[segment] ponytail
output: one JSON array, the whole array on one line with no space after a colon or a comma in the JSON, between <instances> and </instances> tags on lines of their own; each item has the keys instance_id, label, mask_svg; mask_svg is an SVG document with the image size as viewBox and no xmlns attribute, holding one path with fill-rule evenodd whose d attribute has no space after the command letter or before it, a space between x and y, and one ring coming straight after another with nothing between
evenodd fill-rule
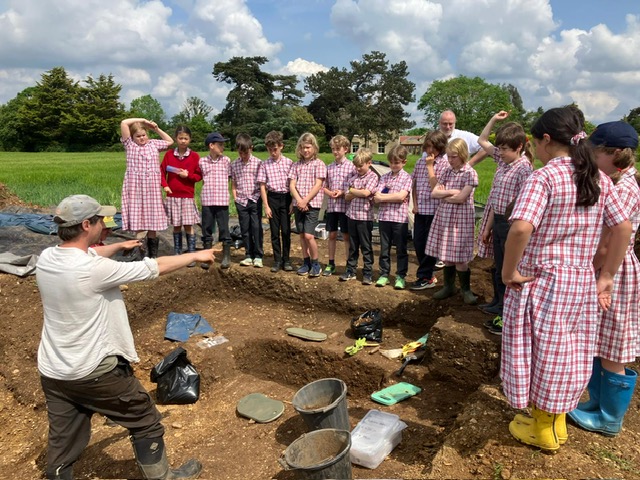
<instances>
[{"instance_id":1,"label":"ponytail","mask_svg":"<svg viewBox=\"0 0 640 480\"><path fill-rule=\"evenodd\" d=\"M597 204L600 194L599 179L600 175L592 149L588 146L585 139L586 135L583 131L584 121L584 115L574 104L565 107L553 108L546 111L535 123L531 129L532 135L538 139L542 139L545 133L555 142L568 147L575 170L573 177L577 190L576 206L589 207Z\"/></svg>"},{"instance_id":2,"label":"ponytail","mask_svg":"<svg viewBox=\"0 0 640 480\"><path fill-rule=\"evenodd\" d=\"M534 155L531 143L528 139L524 144L522 149L522 153L526 156L531 164L532 166L534 163Z\"/></svg>"}]
</instances>

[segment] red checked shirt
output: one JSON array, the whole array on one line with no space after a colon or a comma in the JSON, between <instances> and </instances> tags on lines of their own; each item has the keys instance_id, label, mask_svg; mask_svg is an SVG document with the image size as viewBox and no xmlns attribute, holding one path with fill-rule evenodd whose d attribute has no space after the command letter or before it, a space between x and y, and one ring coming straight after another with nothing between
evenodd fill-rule
<instances>
[{"instance_id":1,"label":"red checked shirt","mask_svg":"<svg viewBox=\"0 0 640 480\"><path fill-rule=\"evenodd\" d=\"M357 171L353 163L345 158L340 162L335 161L327 167L327 176L325 184L325 187L330 190L339 190L345 192L348 188L348 181ZM327 212L346 212L347 208L346 200L342 197L337 198L327 197Z\"/></svg>"},{"instance_id":2,"label":"red checked shirt","mask_svg":"<svg viewBox=\"0 0 640 480\"><path fill-rule=\"evenodd\" d=\"M249 201L257 202L260 197L260 187L257 181L257 176L261 161L256 157L251 155L245 164L239 157L232 163L230 168L232 180L236 183L236 202L241 205L246 207Z\"/></svg>"},{"instance_id":3,"label":"red checked shirt","mask_svg":"<svg viewBox=\"0 0 640 480\"><path fill-rule=\"evenodd\" d=\"M347 202L347 207L346 216L357 221L374 221L373 200L373 196L378 184L378 176L371 168L366 174L361 176L356 173L348 182L348 187L360 190L368 190L373 194L368 197L355 197L349 202Z\"/></svg>"},{"instance_id":4,"label":"red checked shirt","mask_svg":"<svg viewBox=\"0 0 640 480\"><path fill-rule=\"evenodd\" d=\"M209 156L200 158L199 166L202 173L203 185L201 192L201 206L229 206L229 187L230 165L230 159L223 155L214 160Z\"/></svg>"},{"instance_id":5,"label":"red checked shirt","mask_svg":"<svg viewBox=\"0 0 640 480\"><path fill-rule=\"evenodd\" d=\"M314 186L317 179L325 180L327 173L327 166L318 158L308 161L299 161L294 163L289 174L289 178L296 181L295 187L299 195L303 198L307 196ZM321 188L314 198L310 201L308 206L312 208L321 208L324 196L324 192ZM296 207L297 203L294 197L293 204Z\"/></svg>"},{"instance_id":6,"label":"red checked shirt","mask_svg":"<svg viewBox=\"0 0 640 480\"><path fill-rule=\"evenodd\" d=\"M167 194L168 197L185 198L193 198L195 193L195 183L201 181L202 177L199 166L199 155L195 152L187 148L184 155L180 156L177 148L167 152L164 156L161 166L161 171L162 175L161 182L163 188L168 186L172 192ZM167 170L167 167L174 167L188 170L188 177L184 178L178 174Z\"/></svg>"},{"instance_id":7,"label":"red checked shirt","mask_svg":"<svg viewBox=\"0 0 640 480\"><path fill-rule=\"evenodd\" d=\"M282 156L276 160L270 157L259 165L257 176L257 180L258 184L265 183L266 187L269 192L280 193L289 193L289 175L293 162L290 158Z\"/></svg>"},{"instance_id":8,"label":"red checked shirt","mask_svg":"<svg viewBox=\"0 0 640 480\"><path fill-rule=\"evenodd\" d=\"M416 186L416 200L418 208L418 214L423 215L435 215L437 207L440 203L440 199L435 199L431 197L431 189L428 176L428 171L425 159L421 158L416 164L412 176ZM449 166L446 154L436 156L434 163L434 172L438 180L446 168Z\"/></svg>"},{"instance_id":9,"label":"red checked shirt","mask_svg":"<svg viewBox=\"0 0 640 480\"><path fill-rule=\"evenodd\" d=\"M492 156L497 165L497 167L488 201L495 214L504 215L506 208L516 197L523 187L525 182L534 170L528 158L524 155L507 165L503 160L499 150L496 146Z\"/></svg>"},{"instance_id":10,"label":"red checked shirt","mask_svg":"<svg viewBox=\"0 0 640 480\"><path fill-rule=\"evenodd\" d=\"M407 195L402 203L388 202L384 202L379 204L378 220L399 223L408 223L408 207L412 184L412 179L410 174L401 169L395 176L392 172L388 172L380 178L377 191L381 192L384 188L389 190L385 193L397 193L402 191L406 191Z\"/></svg>"}]
</instances>

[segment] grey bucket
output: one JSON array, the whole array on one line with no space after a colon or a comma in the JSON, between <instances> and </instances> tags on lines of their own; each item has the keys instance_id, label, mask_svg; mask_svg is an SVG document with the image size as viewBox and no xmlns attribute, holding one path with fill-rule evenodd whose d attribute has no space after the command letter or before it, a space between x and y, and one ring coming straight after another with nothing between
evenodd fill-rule
<instances>
[{"instance_id":1,"label":"grey bucket","mask_svg":"<svg viewBox=\"0 0 640 480\"><path fill-rule=\"evenodd\" d=\"M351 436L349 431L334 429L321 429L304 434L294 441L284 452L284 458L279 459L281 464L286 470L297 470L298 478L302 480L352 479L352 473L349 452L351 445Z\"/></svg>"},{"instance_id":2,"label":"grey bucket","mask_svg":"<svg viewBox=\"0 0 640 480\"><path fill-rule=\"evenodd\" d=\"M335 378L328 378L312 382L301 388L294 396L292 402L293 407L303 418L310 431L331 428L350 431L350 426L346 400L347 389L346 385L342 380Z\"/></svg>"}]
</instances>

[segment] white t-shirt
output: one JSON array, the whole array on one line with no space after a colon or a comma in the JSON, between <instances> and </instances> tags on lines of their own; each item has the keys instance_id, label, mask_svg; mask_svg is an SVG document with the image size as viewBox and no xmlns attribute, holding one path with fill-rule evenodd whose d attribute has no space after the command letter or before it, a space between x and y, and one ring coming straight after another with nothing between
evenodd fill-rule
<instances>
[{"instance_id":1,"label":"white t-shirt","mask_svg":"<svg viewBox=\"0 0 640 480\"><path fill-rule=\"evenodd\" d=\"M470 132L462 130L454 129L449 139L450 142L453 139L459 138L464 140L467 144L469 151L470 155L476 154L475 153L482 148L478 142L478 136Z\"/></svg>"},{"instance_id":2,"label":"white t-shirt","mask_svg":"<svg viewBox=\"0 0 640 480\"><path fill-rule=\"evenodd\" d=\"M157 278L159 274L157 262L152 259L129 263L119 262L99 256L91 247L86 254L82 249L57 246L45 249L39 258L36 267L36 278L43 304L44 320L41 340L38 351L38 369L43 376L61 380L78 380L90 374L106 356L120 355L130 361L138 361L126 309L119 286L131 282Z\"/></svg>"}]
</instances>

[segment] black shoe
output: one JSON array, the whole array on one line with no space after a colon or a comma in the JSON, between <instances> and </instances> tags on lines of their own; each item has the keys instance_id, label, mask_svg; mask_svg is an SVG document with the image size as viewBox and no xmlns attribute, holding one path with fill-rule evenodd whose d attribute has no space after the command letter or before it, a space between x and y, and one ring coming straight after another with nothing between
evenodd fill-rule
<instances>
[{"instance_id":1,"label":"black shoe","mask_svg":"<svg viewBox=\"0 0 640 480\"><path fill-rule=\"evenodd\" d=\"M284 271L288 272L292 272L294 269L290 262L284 262L283 269Z\"/></svg>"},{"instance_id":2,"label":"black shoe","mask_svg":"<svg viewBox=\"0 0 640 480\"><path fill-rule=\"evenodd\" d=\"M281 264L279 263L273 263L275 264L271 267L270 272L275 273L276 273L280 270L281 266Z\"/></svg>"},{"instance_id":3,"label":"black shoe","mask_svg":"<svg viewBox=\"0 0 640 480\"><path fill-rule=\"evenodd\" d=\"M498 304L494 305L496 306L489 307L482 309L481 310L485 313L492 315L496 315L501 316L503 312L503 306Z\"/></svg>"}]
</instances>

